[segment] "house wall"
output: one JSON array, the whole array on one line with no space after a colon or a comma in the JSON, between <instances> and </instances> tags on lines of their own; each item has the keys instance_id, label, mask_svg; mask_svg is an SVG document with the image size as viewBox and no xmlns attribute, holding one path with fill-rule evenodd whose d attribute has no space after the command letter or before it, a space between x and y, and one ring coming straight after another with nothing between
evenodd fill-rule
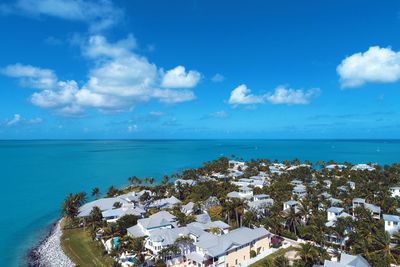
<instances>
[{"instance_id":1,"label":"house wall","mask_svg":"<svg viewBox=\"0 0 400 267\"><path fill-rule=\"evenodd\" d=\"M224 267L228 266L229 267L235 266L238 265L244 265L242 264L250 259L250 251L253 250L257 252L255 253L261 253L267 249L269 248L269 246L270 242L268 237L266 237L256 241L253 245L248 244L248 245L244 247L233 251L228 253L229 254L225 256L225 262ZM236 265L236 261L237 259L237 263Z\"/></svg>"}]
</instances>

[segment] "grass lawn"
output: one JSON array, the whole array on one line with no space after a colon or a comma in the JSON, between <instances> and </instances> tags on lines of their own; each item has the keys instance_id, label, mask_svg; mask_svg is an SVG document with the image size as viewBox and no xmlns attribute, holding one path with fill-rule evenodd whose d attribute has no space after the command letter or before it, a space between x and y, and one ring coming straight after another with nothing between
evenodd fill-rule
<instances>
[{"instance_id":1,"label":"grass lawn","mask_svg":"<svg viewBox=\"0 0 400 267\"><path fill-rule=\"evenodd\" d=\"M63 234L61 240L61 244L62 248L65 253L76 265L80 267L89 266L103 266L108 267L113 265L113 259L107 255L103 255L103 249L102 245L98 242L92 240L89 234L82 229L69 229L67 230L63 230Z\"/></svg>"},{"instance_id":2,"label":"grass lawn","mask_svg":"<svg viewBox=\"0 0 400 267\"><path fill-rule=\"evenodd\" d=\"M256 262L249 266L252 267L261 267L265 266L265 264L264 262L268 260L272 260L280 256L284 255L288 252L295 249L291 246L290 247L282 249L280 249L277 251Z\"/></svg>"}]
</instances>

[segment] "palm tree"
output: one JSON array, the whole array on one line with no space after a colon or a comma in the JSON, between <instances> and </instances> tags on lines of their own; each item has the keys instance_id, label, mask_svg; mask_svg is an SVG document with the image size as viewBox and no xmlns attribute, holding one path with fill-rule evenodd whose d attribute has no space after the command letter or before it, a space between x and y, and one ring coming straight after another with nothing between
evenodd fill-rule
<instances>
[{"instance_id":1,"label":"palm tree","mask_svg":"<svg viewBox=\"0 0 400 267\"><path fill-rule=\"evenodd\" d=\"M99 197L100 193L100 189L97 187L96 187L92 189L92 191L91 195L95 197L97 200Z\"/></svg>"},{"instance_id":2,"label":"palm tree","mask_svg":"<svg viewBox=\"0 0 400 267\"><path fill-rule=\"evenodd\" d=\"M152 185L153 185L155 180L154 179L152 176L150 179L149 177L149 184Z\"/></svg>"},{"instance_id":3,"label":"palm tree","mask_svg":"<svg viewBox=\"0 0 400 267\"><path fill-rule=\"evenodd\" d=\"M269 265L272 267L272 266L277 267L288 267L290 266L289 261L284 255L280 255L282 256L277 257L273 260L273 264ZM268 263L265 265L269 267L268 264L270 263Z\"/></svg>"},{"instance_id":4,"label":"palm tree","mask_svg":"<svg viewBox=\"0 0 400 267\"><path fill-rule=\"evenodd\" d=\"M297 250L296 256L300 257L305 267L310 267L314 265L318 260L318 251L316 247L309 243L301 243L300 246L295 248L296 252Z\"/></svg>"},{"instance_id":5,"label":"palm tree","mask_svg":"<svg viewBox=\"0 0 400 267\"><path fill-rule=\"evenodd\" d=\"M296 235L297 235L298 228L301 224L301 216L299 212L298 213L294 207L290 207L292 208L288 209L283 212L283 217L286 223L286 228L287 226L288 230L292 232Z\"/></svg>"}]
</instances>

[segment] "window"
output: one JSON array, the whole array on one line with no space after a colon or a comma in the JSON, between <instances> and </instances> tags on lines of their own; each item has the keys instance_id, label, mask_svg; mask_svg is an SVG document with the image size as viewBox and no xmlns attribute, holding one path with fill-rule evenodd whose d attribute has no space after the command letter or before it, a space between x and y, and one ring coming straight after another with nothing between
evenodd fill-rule
<instances>
[{"instance_id":1,"label":"window","mask_svg":"<svg viewBox=\"0 0 400 267\"><path fill-rule=\"evenodd\" d=\"M235 259L235 265L239 264L238 263L238 259Z\"/></svg>"},{"instance_id":2,"label":"window","mask_svg":"<svg viewBox=\"0 0 400 267\"><path fill-rule=\"evenodd\" d=\"M226 263L226 267L229 267L229 265L230 264Z\"/></svg>"}]
</instances>

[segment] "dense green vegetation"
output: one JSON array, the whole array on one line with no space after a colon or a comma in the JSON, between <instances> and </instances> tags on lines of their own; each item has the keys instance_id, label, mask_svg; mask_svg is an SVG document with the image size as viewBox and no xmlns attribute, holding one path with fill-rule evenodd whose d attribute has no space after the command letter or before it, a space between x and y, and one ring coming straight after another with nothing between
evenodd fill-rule
<instances>
[{"instance_id":1,"label":"dense green vegetation","mask_svg":"<svg viewBox=\"0 0 400 267\"><path fill-rule=\"evenodd\" d=\"M353 171L350 163L344 163L348 168L328 170L324 167L328 164L334 164L333 160L327 163L323 161L315 163L314 168L299 167L280 175L270 172L269 165L273 163L268 160L252 160L247 163L247 168L243 170L243 175L236 178L209 179L215 174L229 175L229 158L222 158L205 163L201 168L185 170L170 177L165 175L160 183L155 184L153 178L141 179L135 176L129 177L127 188L121 189L111 186L104 195L111 197L134 190L150 189L156 194L151 197L147 194L142 195L140 201L145 202L166 197L175 196L185 204L191 201L195 203L195 213L203 207L210 197L216 197L219 203L206 208L212 219L225 221L233 228L244 226L264 226L275 234L295 239L300 238L310 242L296 250L300 259L294 262L294 266L311 266L330 257L325 250L332 248L352 254L361 254L374 266L387 266L391 263L400 263L400 236L396 235L391 239L384 230L383 221L374 219L369 211L362 207L352 210L351 204L353 198L365 198L366 202L380 206L383 213L399 215L400 199L390 196L389 187L400 185L400 164L376 166L374 171ZM269 185L262 188L253 188L254 194L269 194L274 200L274 205L261 212L249 208L244 200L226 198L229 192L238 190L237 186L230 182L233 180L258 174L263 171L269 178ZM125 239L126 249L141 251L140 240L132 240L125 236L127 227L136 224L136 218L125 218L115 223L104 223L98 210L94 210L85 222L85 226L93 238L97 229L103 229L104 237L121 236ZM354 217L339 218L333 227L326 227L327 217L326 209L331 205L323 195L324 191L342 202L341 206L349 215L354 213ZM63 206L63 213L78 227L80 222L76 218L78 209L86 200L86 193L68 195ZM292 209L282 211L283 203L293 198L291 181L295 179L302 181L307 190L307 195L299 201L298 210ZM170 210L177 218L180 225L185 225L193 221L194 217L183 214L180 210L180 205ZM178 183L175 187L171 180L178 179L193 179L198 183L194 186ZM271 261L274 266L287 266L288 262L280 254ZM347 241L338 245L327 242L327 235L333 235ZM281 162L288 166L300 166L299 160ZM91 193L92 197L97 198L101 195L99 188L94 188ZM331 186L326 188L326 180L331 181ZM162 253L166 254L175 252L171 249ZM354 189L350 186L349 181L356 184ZM148 210L149 215L157 210ZM308 160L305 164L313 165ZM266 262L263 266L268 266Z\"/></svg>"}]
</instances>

